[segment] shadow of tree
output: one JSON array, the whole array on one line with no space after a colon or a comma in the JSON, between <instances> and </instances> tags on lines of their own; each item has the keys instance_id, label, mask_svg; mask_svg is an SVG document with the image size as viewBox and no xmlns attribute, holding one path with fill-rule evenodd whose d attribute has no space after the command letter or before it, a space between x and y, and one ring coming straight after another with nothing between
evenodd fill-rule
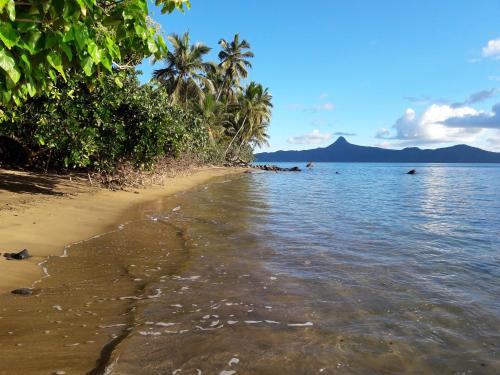
<instances>
[{"instance_id":1,"label":"shadow of tree","mask_svg":"<svg viewBox=\"0 0 500 375\"><path fill-rule=\"evenodd\" d=\"M62 196L65 194L56 190L59 181L61 177L49 175L42 175L27 173L29 174L13 174L0 170L0 190L10 191L11 192L25 194L35 194L55 196Z\"/></svg>"}]
</instances>

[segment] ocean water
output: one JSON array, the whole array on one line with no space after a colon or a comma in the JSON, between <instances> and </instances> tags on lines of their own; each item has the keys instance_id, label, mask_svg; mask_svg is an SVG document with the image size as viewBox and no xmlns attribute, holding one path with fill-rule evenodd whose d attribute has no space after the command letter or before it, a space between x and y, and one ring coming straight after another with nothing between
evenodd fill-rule
<instances>
[{"instance_id":1,"label":"ocean water","mask_svg":"<svg viewBox=\"0 0 500 375\"><path fill-rule=\"evenodd\" d=\"M500 165L416 165L417 175L406 175L409 166L398 164L317 164L301 173L273 173L247 174L217 181L164 203L163 212L150 212L153 218L151 225L174 224L185 238L184 248L176 250L186 254L181 272L174 271L149 280L148 288L162 291L161 297L138 303L133 331L115 349L109 363L109 371L130 374L378 374L500 374Z\"/></svg>"},{"instance_id":2,"label":"ocean water","mask_svg":"<svg viewBox=\"0 0 500 375\"><path fill-rule=\"evenodd\" d=\"M74 278L61 289L52 289L51 295L60 299L62 295L78 296L83 292L72 290L76 284L86 291L86 307L99 302L93 322L85 322L85 330L99 337L115 331L93 374L220 374L500 374L500 165L378 164L324 163L298 173L258 173L225 176L193 190L136 209L134 218L110 233L69 247L69 257L48 262L48 270L56 275L65 271ZM123 314L116 318L105 314L107 304L118 304ZM81 322L64 321L74 332ZM416 175L405 174L411 168L418 170ZM42 281L40 296L47 292Z\"/></svg>"}]
</instances>

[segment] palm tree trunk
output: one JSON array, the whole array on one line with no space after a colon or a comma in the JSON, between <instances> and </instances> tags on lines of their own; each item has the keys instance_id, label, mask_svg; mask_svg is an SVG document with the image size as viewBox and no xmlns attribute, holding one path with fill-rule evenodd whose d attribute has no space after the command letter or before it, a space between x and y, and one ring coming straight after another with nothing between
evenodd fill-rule
<instances>
[{"instance_id":1,"label":"palm tree trunk","mask_svg":"<svg viewBox=\"0 0 500 375\"><path fill-rule=\"evenodd\" d=\"M221 95L227 80L228 76L228 75L226 72L224 80L220 88L219 92L217 96L216 101L219 101Z\"/></svg>"},{"instance_id":2,"label":"palm tree trunk","mask_svg":"<svg viewBox=\"0 0 500 375\"><path fill-rule=\"evenodd\" d=\"M226 150L224 154L224 158L227 154L227 153L235 140L239 134L240 132L243 128L247 119L247 116L245 116L244 120L241 126L235 135L232 139Z\"/></svg>"}]
</instances>

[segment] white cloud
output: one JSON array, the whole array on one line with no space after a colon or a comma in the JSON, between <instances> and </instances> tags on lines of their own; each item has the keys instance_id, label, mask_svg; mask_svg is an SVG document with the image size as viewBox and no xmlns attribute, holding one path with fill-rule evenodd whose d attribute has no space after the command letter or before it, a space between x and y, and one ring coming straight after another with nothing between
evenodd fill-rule
<instances>
[{"instance_id":1,"label":"white cloud","mask_svg":"<svg viewBox=\"0 0 500 375\"><path fill-rule=\"evenodd\" d=\"M354 136L358 135L356 133L344 132L341 131L333 133L334 136L341 136L348 137Z\"/></svg>"},{"instance_id":2,"label":"white cloud","mask_svg":"<svg viewBox=\"0 0 500 375\"><path fill-rule=\"evenodd\" d=\"M459 107L455 107L445 104L433 104L421 113L417 114L414 110L410 108L406 109L404 115L397 120L393 126L395 133L393 136L388 129L381 129L377 132L376 137L381 139L398 141L398 145L413 144L461 142L474 142L483 129L478 128L458 127L449 127L444 124L449 118L462 118L479 114L479 112L473 108L467 106Z\"/></svg>"},{"instance_id":3,"label":"white cloud","mask_svg":"<svg viewBox=\"0 0 500 375\"><path fill-rule=\"evenodd\" d=\"M500 103L496 103L498 104L494 105L491 112L486 112L482 111L473 113L469 113L462 116L454 116L446 119L442 122L449 127L455 128L459 127L472 128L484 128L500 129Z\"/></svg>"},{"instance_id":4,"label":"white cloud","mask_svg":"<svg viewBox=\"0 0 500 375\"><path fill-rule=\"evenodd\" d=\"M332 136L331 133L322 133L316 129L311 132L306 134L289 138L287 142L292 144L307 145L313 145L320 144L327 141L331 139Z\"/></svg>"},{"instance_id":5,"label":"white cloud","mask_svg":"<svg viewBox=\"0 0 500 375\"><path fill-rule=\"evenodd\" d=\"M500 76L489 76L488 79L492 81L500 81Z\"/></svg>"},{"instance_id":6,"label":"white cloud","mask_svg":"<svg viewBox=\"0 0 500 375\"><path fill-rule=\"evenodd\" d=\"M380 128L376 133L376 138L381 138L379 139L391 137L390 136L391 133L389 129L385 128Z\"/></svg>"},{"instance_id":7,"label":"white cloud","mask_svg":"<svg viewBox=\"0 0 500 375\"><path fill-rule=\"evenodd\" d=\"M500 58L500 38L498 38L493 40L489 40L486 46L482 48L482 53L483 57L487 57Z\"/></svg>"}]
</instances>

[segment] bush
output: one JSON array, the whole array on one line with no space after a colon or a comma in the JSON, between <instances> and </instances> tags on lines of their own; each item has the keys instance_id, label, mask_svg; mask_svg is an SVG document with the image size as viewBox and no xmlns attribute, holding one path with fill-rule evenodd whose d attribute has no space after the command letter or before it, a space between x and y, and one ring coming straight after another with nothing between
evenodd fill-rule
<instances>
[{"instance_id":1,"label":"bush","mask_svg":"<svg viewBox=\"0 0 500 375\"><path fill-rule=\"evenodd\" d=\"M33 167L58 169L81 168L98 171L112 171L120 163L129 162L141 169L150 169L158 157L177 157L186 152L195 154L204 160L209 160L216 153L210 140L208 131L195 115L183 109L168 105L168 98L164 89L148 85L140 86L136 72L123 76L123 88L118 88L113 80L104 80L94 87L87 86L82 80L74 79L59 87L55 92L28 101L24 106L10 111L5 110L0 118L0 135L9 136L24 145L30 154L30 162Z\"/></svg>"}]
</instances>

